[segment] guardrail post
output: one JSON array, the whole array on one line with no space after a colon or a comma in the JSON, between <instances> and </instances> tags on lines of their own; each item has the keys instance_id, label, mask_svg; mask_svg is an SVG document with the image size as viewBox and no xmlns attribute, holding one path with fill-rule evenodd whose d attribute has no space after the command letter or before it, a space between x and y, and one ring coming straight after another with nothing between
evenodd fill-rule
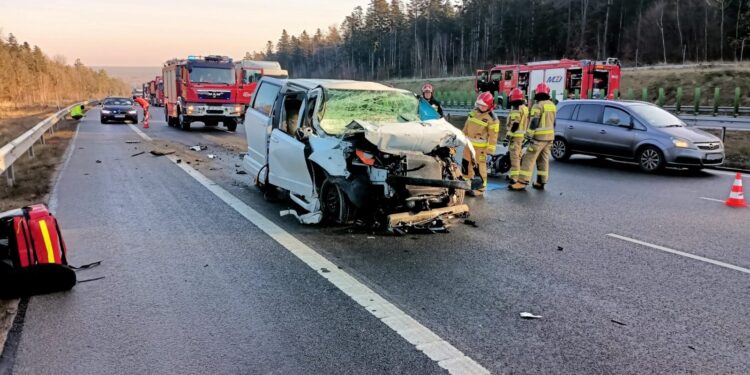
<instances>
[{"instance_id":1,"label":"guardrail post","mask_svg":"<svg viewBox=\"0 0 750 375\"><path fill-rule=\"evenodd\" d=\"M464 107L465 105L467 107L471 105L469 103L470 99L469 99L471 95L469 91L465 91L467 92L464 92Z\"/></svg>"},{"instance_id":2,"label":"guardrail post","mask_svg":"<svg viewBox=\"0 0 750 375\"><path fill-rule=\"evenodd\" d=\"M564 90L564 95L563 100L567 100L569 95L569 90L567 89Z\"/></svg>"},{"instance_id":3,"label":"guardrail post","mask_svg":"<svg viewBox=\"0 0 750 375\"><path fill-rule=\"evenodd\" d=\"M681 104L683 93L682 87L678 87L677 89L676 98L675 108L677 113L679 114L681 111Z\"/></svg>"},{"instance_id":4,"label":"guardrail post","mask_svg":"<svg viewBox=\"0 0 750 375\"><path fill-rule=\"evenodd\" d=\"M721 137L722 143L725 143L726 131L726 127L724 126L723 125L721 133Z\"/></svg>"},{"instance_id":5,"label":"guardrail post","mask_svg":"<svg viewBox=\"0 0 750 375\"><path fill-rule=\"evenodd\" d=\"M618 89L614 91L614 99L616 100L620 100L620 96L621 94L619 90L620 89Z\"/></svg>"},{"instance_id":6,"label":"guardrail post","mask_svg":"<svg viewBox=\"0 0 750 375\"><path fill-rule=\"evenodd\" d=\"M712 115L715 116L718 114L718 110L720 95L720 88L718 87L716 87L714 91L713 107L713 111Z\"/></svg>"},{"instance_id":7,"label":"guardrail post","mask_svg":"<svg viewBox=\"0 0 750 375\"><path fill-rule=\"evenodd\" d=\"M14 166L10 165L7 169L5 173L6 177L6 180L9 187L13 187L15 183L15 173Z\"/></svg>"},{"instance_id":8,"label":"guardrail post","mask_svg":"<svg viewBox=\"0 0 750 375\"><path fill-rule=\"evenodd\" d=\"M696 87L694 93L694 114L696 115L698 114L700 109L701 89L700 87Z\"/></svg>"},{"instance_id":9,"label":"guardrail post","mask_svg":"<svg viewBox=\"0 0 750 375\"><path fill-rule=\"evenodd\" d=\"M502 93L503 103L503 108L505 109L510 108L510 106L508 102L508 94L505 92Z\"/></svg>"},{"instance_id":10,"label":"guardrail post","mask_svg":"<svg viewBox=\"0 0 750 375\"><path fill-rule=\"evenodd\" d=\"M634 91L631 87L630 89L629 87L627 96L628 100L634 100Z\"/></svg>"},{"instance_id":11,"label":"guardrail post","mask_svg":"<svg viewBox=\"0 0 750 375\"><path fill-rule=\"evenodd\" d=\"M648 100L648 89L649 88L646 87L642 88L641 99L642 101L647 102Z\"/></svg>"},{"instance_id":12,"label":"guardrail post","mask_svg":"<svg viewBox=\"0 0 750 375\"><path fill-rule=\"evenodd\" d=\"M664 88L661 88L661 86L658 90L658 99L657 99L659 108L660 107L664 107L665 97L665 93Z\"/></svg>"},{"instance_id":13,"label":"guardrail post","mask_svg":"<svg viewBox=\"0 0 750 375\"><path fill-rule=\"evenodd\" d=\"M28 153L29 157L33 159L35 156L34 149L33 145L29 148Z\"/></svg>"},{"instance_id":14,"label":"guardrail post","mask_svg":"<svg viewBox=\"0 0 750 375\"><path fill-rule=\"evenodd\" d=\"M739 111L741 96L741 91L740 87L736 87L735 89L734 102L734 117L736 117L739 115Z\"/></svg>"},{"instance_id":15,"label":"guardrail post","mask_svg":"<svg viewBox=\"0 0 750 375\"><path fill-rule=\"evenodd\" d=\"M576 89L574 93L574 98L576 99L580 99L580 90L578 89Z\"/></svg>"},{"instance_id":16,"label":"guardrail post","mask_svg":"<svg viewBox=\"0 0 750 375\"><path fill-rule=\"evenodd\" d=\"M592 99L593 97L593 91L592 89L588 89L587 92L587 98L585 99Z\"/></svg>"}]
</instances>

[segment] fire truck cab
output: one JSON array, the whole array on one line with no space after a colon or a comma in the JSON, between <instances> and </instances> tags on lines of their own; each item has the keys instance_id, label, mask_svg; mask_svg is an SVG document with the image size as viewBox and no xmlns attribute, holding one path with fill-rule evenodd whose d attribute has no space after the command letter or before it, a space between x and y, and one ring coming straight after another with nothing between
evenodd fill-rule
<instances>
[{"instance_id":1,"label":"fire truck cab","mask_svg":"<svg viewBox=\"0 0 750 375\"><path fill-rule=\"evenodd\" d=\"M243 115L251 101L253 93L254 93L258 82L262 76L268 76L281 79L289 78L287 70L282 69L279 62L272 61L242 60L236 63L237 79L239 83L238 88L240 102L243 106Z\"/></svg>"},{"instance_id":2,"label":"fire truck cab","mask_svg":"<svg viewBox=\"0 0 750 375\"><path fill-rule=\"evenodd\" d=\"M169 126L180 127L185 130L189 129L192 122L202 122L207 126L217 126L220 121L230 131L235 131L243 109L238 97L237 80L234 62L229 57L212 55L204 57L190 56L185 60L170 60L163 66L163 74L165 113L166 120Z\"/></svg>"},{"instance_id":3,"label":"fire truck cab","mask_svg":"<svg viewBox=\"0 0 750 375\"><path fill-rule=\"evenodd\" d=\"M488 70L477 70L475 89L479 92L488 91L493 93L508 94L513 88L518 87L529 97L537 84L546 83L555 94L554 99L559 101L569 98L574 98L577 91L580 98L589 98L589 91L592 99L614 99L615 93L620 87L620 64L617 58L609 58L605 61L573 60L568 59L509 65L498 65Z\"/></svg>"}]
</instances>

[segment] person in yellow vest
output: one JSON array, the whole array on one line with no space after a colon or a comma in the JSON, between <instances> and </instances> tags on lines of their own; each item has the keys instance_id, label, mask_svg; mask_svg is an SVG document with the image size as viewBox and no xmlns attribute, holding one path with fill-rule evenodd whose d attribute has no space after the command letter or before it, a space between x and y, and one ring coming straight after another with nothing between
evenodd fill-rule
<instances>
[{"instance_id":1,"label":"person in yellow vest","mask_svg":"<svg viewBox=\"0 0 750 375\"><path fill-rule=\"evenodd\" d=\"M72 107L69 113L72 118L76 120L79 120L84 117L84 106L82 105L77 105Z\"/></svg>"},{"instance_id":2,"label":"person in yellow vest","mask_svg":"<svg viewBox=\"0 0 750 375\"><path fill-rule=\"evenodd\" d=\"M549 179L549 162L553 140L554 140L554 128L556 116L556 106L550 99L550 89L545 83L540 83L536 88L534 99L536 103L532 106L531 113L531 121L527 134L531 142L522 160L520 173L517 182L509 186L509 189L516 191L524 190L530 181L536 164L537 176L537 181L531 186L539 190L543 190Z\"/></svg>"},{"instance_id":3,"label":"person in yellow vest","mask_svg":"<svg viewBox=\"0 0 750 375\"><path fill-rule=\"evenodd\" d=\"M529 116L529 112L528 108L525 104L525 95L519 88L515 88L510 92L509 99L511 108L507 120L507 129L506 138L508 142L508 147L511 167L507 176L511 183L514 184L518 181L521 169L521 162L523 154L523 145L528 126Z\"/></svg>"},{"instance_id":4,"label":"person in yellow vest","mask_svg":"<svg viewBox=\"0 0 750 375\"><path fill-rule=\"evenodd\" d=\"M494 109L494 98L490 92L483 92L478 97L475 104L476 108L470 112L463 129L463 133L470 139L475 150L479 173L483 181L483 186L479 189L474 191L470 191L469 194L475 196L480 196L486 191L487 183L487 155L491 155L495 153L499 130L499 122L497 117L492 110ZM463 157L466 163L471 166L472 162L471 154L469 149L465 147ZM467 170L467 177L471 180L474 176L474 170L470 166Z\"/></svg>"}]
</instances>

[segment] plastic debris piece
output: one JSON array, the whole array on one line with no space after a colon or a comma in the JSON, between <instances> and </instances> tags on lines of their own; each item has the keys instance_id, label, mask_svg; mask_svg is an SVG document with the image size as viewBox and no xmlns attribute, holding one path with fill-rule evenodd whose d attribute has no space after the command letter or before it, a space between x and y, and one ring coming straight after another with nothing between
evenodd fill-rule
<instances>
[{"instance_id":1,"label":"plastic debris piece","mask_svg":"<svg viewBox=\"0 0 750 375\"><path fill-rule=\"evenodd\" d=\"M210 154L206 156L210 159L215 159L216 157L216 155L212 154Z\"/></svg>"},{"instance_id":2,"label":"plastic debris piece","mask_svg":"<svg viewBox=\"0 0 750 375\"><path fill-rule=\"evenodd\" d=\"M181 159L177 159L176 162L178 164L179 164L183 161Z\"/></svg>"},{"instance_id":3,"label":"plastic debris piece","mask_svg":"<svg viewBox=\"0 0 750 375\"><path fill-rule=\"evenodd\" d=\"M170 155L175 153L175 151L167 151L153 150L149 152L155 156L163 156Z\"/></svg>"},{"instance_id":4,"label":"plastic debris piece","mask_svg":"<svg viewBox=\"0 0 750 375\"><path fill-rule=\"evenodd\" d=\"M320 271L323 273L330 273L330 270L324 267L325 268L321 268Z\"/></svg>"},{"instance_id":5,"label":"plastic debris piece","mask_svg":"<svg viewBox=\"0 0 750 375\"><path fill-rule=\"evenodd\" d=\"M246 175L247 173L246 171L242 170L238 170L237 169L236 174L241 175Z\"/></svg>"},{"instance_id":6,"label":"plastic debris piece","mask_svg":"<svg viewBox=\"0 0 750 375\"><path fill-rule=\"evenodd\" d=\"M145 151L142 151L131 155L131 157L133 157L141 155L145 153Z\"/></svg>"},{"instance_id":7,"label":"plastic debris piece","mask_svg":"<svg viewBox=\"0 0 750 375\"><path fill-rule=\"evenodd\" d=\"M207 150L208 147L203 145L197 145L195 146L191 146L190 149L191 150L200 152L199 151Z\"/></svg>"},{"instance_id":8,"label":"plastic debris piece","mask_svg":"<svg viewBox=\"0 0 750 375\"><path fill-rule=\"evenodd\" d=\"M100 160L96 160L96 163L102 163L102 161Z\"/></svg>"},{"instance_id":9,"label":"plastic debris piece","mask_svg":"<svg viewBox=\"0 0 750 375\"><path fill-rule=\"evenodd\" d=\"M141 141L133 140L129 140L124 143L129 144L134 144L141 143Z\"/></svg>"},{"instance_id":10,"label":"plastic debris piece","mask_svg":"<svg viewBox=\"0 0 750 375\"><path fill-rule=\"evenodd\" d=\"M624 323L616 320L615 319L611 319L611 323L612 322L619 325L624 326L628 325Z\"/></svg>"},{"instance_id":11,"label":"plastic debris piece","mask_svg":"<svg viewBox=\"0 0 750 375\"><path fill-rule=\"evenodd\" d=\"M542 317L543 316L533 314L528 312L521 312L520 315L521 318L528 319L541 319Z\"/></svg>"},{"instance_id":12,"label":"plastic debris piece","mask_svg":"<svg viewBox=\"0 0 750 375\"><path fill-rule=\"evenodd\" d=\"M563 251L565 249L563 247L559 246L557 246L557 250L559 251Z\"/></svg>"}]
</instances>

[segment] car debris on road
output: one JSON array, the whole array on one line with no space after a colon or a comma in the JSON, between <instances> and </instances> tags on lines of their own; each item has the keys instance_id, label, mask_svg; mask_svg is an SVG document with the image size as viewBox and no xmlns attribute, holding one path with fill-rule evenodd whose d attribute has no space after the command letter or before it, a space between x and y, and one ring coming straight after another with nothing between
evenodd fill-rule
<instances>
[{"instance_id":1,"label":"car debris on road","mask_svg":"<svg viewBox=\"0 0 750 375\"><path fill-rule=\"evenodd\" d=\"M541 319L542 317L541 315L537 315L527 312L521 312L520 315L521 318L528 319Z\"/></svg>"}]
</instances>

